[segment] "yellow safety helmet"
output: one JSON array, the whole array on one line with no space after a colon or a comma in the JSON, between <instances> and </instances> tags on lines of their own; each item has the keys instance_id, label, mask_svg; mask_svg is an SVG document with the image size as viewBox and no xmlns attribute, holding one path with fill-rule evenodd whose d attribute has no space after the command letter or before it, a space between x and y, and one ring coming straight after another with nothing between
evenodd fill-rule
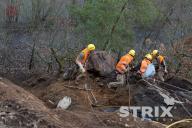
<instances>
[{"instance_id":1,"label":"yellow safety helmet","mask_svg":"<svg viewBox=\"0 0 192 128\"><path fill-rule=\"evenodd\" d=\"M146 54L145 57L146 58L151 61L152 59L152 55L150 54Z\"/></svg>"},{"instance_id":2,"label":"yellow safety helmet","mask_svg":"<svg viewBox=\"0 0 192 128\"><path fill-rule=\"evenodd\" d=\"M157 56L158 54L158 50L153 50L152 54L151 52L152 56Z\"/></svg>"},{"instance_id":3,"label":"yellow safety helmet","mask_svg":"<svg viewBox=\"0 0 192 128\"><path fill-rule=\"evenodd\" d=\"M131 49L133 50L130 50L128 54L134 57L136 53L135 50Z\"/></svg>"},{"instance_id":4,"label":"yellow safety helmet","mask_svg":"<svg viewBox=\"0 0 192 128\"><path fill-rule=\"evenodd\" d=\"M95 45L94 44L90 44L87 46L88 50L92 51L95 50Z\"/></svg>"}]
</instances>

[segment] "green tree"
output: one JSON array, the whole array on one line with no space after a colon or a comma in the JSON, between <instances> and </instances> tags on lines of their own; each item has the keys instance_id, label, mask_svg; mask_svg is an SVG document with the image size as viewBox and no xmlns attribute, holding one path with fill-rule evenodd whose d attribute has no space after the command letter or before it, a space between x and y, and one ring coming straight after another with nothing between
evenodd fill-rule
<instances>
[{"instance_id":1,"label":"green tree","mask_svg":"<svg viewBox=\"0 0 192 128\"><path fill-rule=\"evenodd\" d=\"M159 11L155 7L153 0L86 0L83 7L76 6L72 6L69 8L70 10L71 15L76 19L77 23L76 30L82 36L83 34L84 38L84 39L80 41L85 42L94 41L99 48L104 49L106 48L111 50L112 49L125 50L129 45L130 47L135 37L134 34L134 27L138 26L143 28L147 28L152 24L153 24L155 20L159 15Z\"/></svg>"}]
</instances>

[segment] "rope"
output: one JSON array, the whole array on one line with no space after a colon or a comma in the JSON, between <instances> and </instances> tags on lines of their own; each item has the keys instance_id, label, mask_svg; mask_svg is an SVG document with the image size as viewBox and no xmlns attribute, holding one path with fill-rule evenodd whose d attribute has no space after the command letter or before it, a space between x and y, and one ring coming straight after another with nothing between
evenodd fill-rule
<instances>
[{"instance_id":1,"label":"rope","mask_svg":"<svg viewBox=\"0 0 192 128\"><path fill-rule=\"evenodd\" d=\"M170 128L178 124L183 123L187 123L192 122L192 119L184 119L179 121L178 121L171 124L166 127L166 128Z\"/></svg>"},{"instance_id":2,"label":"rope","mask_svg":"<svg viewBox=\"0 0 192 128\"><path fill-rule=\"evenodd\" d=\"M159 93L167 93L167 95L170 95L170 93L164 89L152 84L144 79L141 79L149 85L155 88L156 88Z\"/></svg>"},{"instance_id":3,"label":"rope","mask_svg":"<svg viewBox=\"0 0 192 128\"><path fill-rule=\"evenodd\" d=\"M181 90L186 92L190 92L191 94L192 91L187 90L179 87L173 86L175 85L170 84L157 80L155 81L158 81L160 83L165 84L165 85L173 87Z\"/></svg>"},{"instance_id":4,"label":"rope","mask_svg":"<svg viewBox=\"0 0 192 128\"><path fill-rule=\"evenodd\" d=\"M188 93L192 93L192 91L189 91L185 89L183 89L179 87L173 86L175 85L170 84L157 80L155 81L158 81L160 83L165 84L165 85L173 87L181 90ZM174 93L175 93L175 90L170 89L166 89L168 90ZM187 97L182 96L183 97L185 98ZM189 99L187 98L188 100L191 100ZM183 99L184 98L182 98L182 99Z\"/></svg>"},{"instance_id":5,"label":"rope","mask_svg":"<svg viewBox=\"0 0 192 128\"><path fill-rule=\"evenodd\" d=\"M158 90L159 88L159 91L165 90L163 89L162 89L154 85L143 79L142 80L146 82L150 85L152 85L152 86L157 88ZM182 105L183 109L187 112L190 117L192 117L192 115L182 103ZM179 102L180 100L176 94L175 95L178 100ZM162 83L164 83L163 81ZM172 86L173 86L173 85L172 84ZM174 85L174 87L175 87L175 86ZM167 92L167 91L166 90L166 92Z\"/></svg>"},{"instance_id":6,"label":"rope","mask_svg":"<svg viewBox=\"0 0 192 128\"><path fill-rule=\"evenodd\" d=\"M183 108L187 113L191 118L192 116L192 115L188 110L183 104L181 104ZM175 94L175 98L176 97L178 101L180 101L179 97Z\"/></svg>"},{"instance_id":7,"label":"rope","mask_svg":"<svg viewBox=\"0 0 192 128\"><path fill-rule=\"evenodd\" d=\"M169 86L179 89L186 92L192 93L192 91L187 90L179 87L173 86L175 85L170 84L157 80L156 81L158 82L166 85ZM146 81L146 80L142 79L137 82L137 83L141 81L145 81L145 82L150 83ZM154 80L150 78L148 78L151 80Z\"/></svg>"}]
</instances>

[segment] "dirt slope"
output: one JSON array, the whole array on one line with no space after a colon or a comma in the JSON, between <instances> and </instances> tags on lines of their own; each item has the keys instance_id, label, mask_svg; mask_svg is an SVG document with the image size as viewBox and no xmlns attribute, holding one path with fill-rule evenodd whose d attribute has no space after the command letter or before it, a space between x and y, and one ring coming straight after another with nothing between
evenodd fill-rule
<instances>
[{"instance_id":1,"label":"dirt slope","mask_svg":"<svg viewBox=\"0 0 192 128\"><path fill-rule=\"evenodd\" d=\"M60 99L61 99L65 96L70 96L72 99L72 104L68 111L76 114L75 118L81 120L82 123L87 125L96 124L91 121L96 119L93 112L97 113L102 122L106 122L106 120L111 118L115 118L114 122L119 122L119 118L116 113L106 113L105 106L128 106L130 100L131 105L146 106L167 106L164 101L164 98L160 95L159 95L157 91L152 90L152 88L142 83L138 83L138 84L131 87L131 96L127 88L120 88L116 90L112 89L109 89L104 86L100 87L95 79L90 79L86 82L82 80L79 85L75 85L74 81L69 81L57 80L51 83L48 83L49 79L45 80L49 77L39 78L44 81L39 82L38 77L35 77L25 83L25 88L38 97L50 108L55 108ZM192 89L192 84L188 81L184 79L176 78L172 78L166 82L168 84L173 85L173 87L168 85L163 84L159 84L158 86L168 91L174 98L176 96L185 103L182 104L184 105L178 104L173 105L175 109L171 110L175 118L164 120L163 118L157 120L163 123L169 124L175 121L180 120L184 118L190 118L190 113L192 113L192 106L190 98L191 96L190 92ZM89 100L90 94L88 95L87 91L83 90L79 90L78 88L85 88L85 83L89 83L86 85L91 85L92 91L98 103L102 107L97 107L91 108ZM178 88L181 88L189 91L189 95L187 92L183 92ZM63 111L57 111L59 115L63 116ZM74 120L73 124L80 124ZM70 118L66 118L64 119L70 121ZM188 114L186 110L190 111ZM116 126L116 123L112 125ZM103 118L106 116L108 118ZM126 123L128 122L123 122Z\"/></svg>"},{"instance_id":2,"label":"dirt slope","mask_svg":"<svg viewBox=\"0 0 192 128\"><path fill-rule=\"evenodd\" d=\"M63 123L59 120L57 115L52 112L44 105L42 101L41 101L37 98L23 89L15 85L7 80L2 80L4 81L0 81L0 111L1 109L0 116L0 122L2 122L2 123L10 128L31 128L35 127L42 128L48 127L50 128L71 127L70 124L64 123Z\"/></svg>"},{"instance_id":3,"label":"dirt slope","mask_svg":"<svg viewBox=\"0 0 192 128\"><path fill-rule=\"evenodd\" d=\"M79 96L75 95L74 90L67 89L60 83L53 85L49 85L49 93L58 98L67 95L71 96L73 101L72 107L66 111L58 109L51 109L46 107L43 102L36 97L32 95L32 94L17 86L7 80L0 81L0 96L1 94L0 101L1 99L0 106L1 111L0 118L0 122L1 127L18 128L69 128L67 127L79 128L124 128L129 126L131 128L136 128L140 126L143 128L164 128L163 124L153 123L149 121L141 121L139 118L135 121L130 117L128 122L126 119L120 119L117 113L105 113L100 111L92 110L86 102L79 104L75 102L78 98L82 100L83 98L81 94ZM47 88L45 88L42 92L47 91ZM58 90L54 92L54 90ZM54 87L55 89L51 88Z\"/></svg>"}]
</instances>

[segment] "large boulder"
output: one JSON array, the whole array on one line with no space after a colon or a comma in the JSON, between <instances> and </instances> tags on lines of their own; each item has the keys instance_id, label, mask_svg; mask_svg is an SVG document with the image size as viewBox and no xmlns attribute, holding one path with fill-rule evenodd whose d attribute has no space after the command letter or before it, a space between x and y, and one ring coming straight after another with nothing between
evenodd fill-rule
<instances>
[{"instance_id":1,"label":"large boulder","mask_svg":"<svg viewBox=\"0 0 192 128\"><path fill-rule=\"evenodd\" d=\"M87 71L92 72L100 76L107 76L114 72L115 70L116 61L115 61L114 57L110 54L104 51L96 51L94 52L90 55L88 60L86 66Z\"/></svg>"},{"instance_id":2,"label":"large boulder","mask_svg":"<svg viewBox=\"0 0 192 128\"><path fill-rule=\"evenodd\" d=\"M104 78L106 82L107 81L115 80L113 79L116 78L115 68L116 62L112 55L104 51L96 51L92 53L91 53L88 59L86 64L86 68L89 73L95 75L93 76L98 76ZM66 80L73 80L78 76L79 72L78 73L79 68L78 67L75 63L70 66L72 67L69 67L64 70L63 79Z\"/></svg>"}]
</instances>

